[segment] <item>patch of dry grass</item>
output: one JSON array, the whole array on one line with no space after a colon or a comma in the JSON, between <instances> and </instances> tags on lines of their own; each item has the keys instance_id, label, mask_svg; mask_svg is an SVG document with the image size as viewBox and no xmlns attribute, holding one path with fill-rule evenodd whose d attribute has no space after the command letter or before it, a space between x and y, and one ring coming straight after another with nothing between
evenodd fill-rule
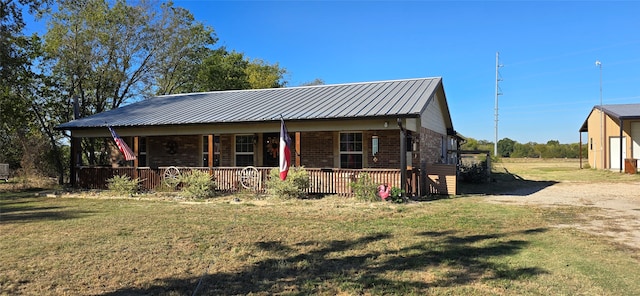
<instances>
[{"instance_id":1,"label":"patch of dry grass","mask_svg":"<svg viewBox=\"0 0 640 296\"><path fill-rule=\"evenodd\" d=\"M518 159L502 158L501 161L494 164L494 172L500 174L506 173L518 176L527 180L536 181L553 181L576 182L635 182L640 181L640 175L636 174L632 175L623 173L617 171L590 169L581 169L579 159ZM587 161L583 160L583 166Z\"/></svg>"},{"instance_id":2,"label":"patch of dry grass","mask_svg":"<svg viewBox=\"0 0 640 296\"><path fill-rule=\"evenodd\" d=\"M461 198L409 204L367 203L336 197L313 200L280 200L241 198L241 202L233 202L233 196L220 197L206 202L184 202L146 198L109 198L99 195L88 196L71 195L60 198L34 198L31 193L0 192L0 294L51 295L185 295L245 295L381 295L485 295L570 294L625 295L640 290L640 284L630 275L640 274L640 265L626 250L613 247L601 239L568 229L550 228L550 223L569 222L580 214L569 209L539 209L480 203L478 198Z\"/></svg>"},{"instance_id":3,"label":"patch of dry grass","mask_svg":"<svg viewBox=\"0 0 640 296\"><path fill-rule=\"evenodd\" d=\"M640 182L640 174L627 174L616 171L589 169L581 169L579 159L541 159L503 158L498 162L494 163L492 173L491 182L477 184L460 182L458 185L460 194L501 194L507 192L514 192L517 194L524 194L531 193L560 182L585 183L613 183Z\"/></svg>"}]
</instances>

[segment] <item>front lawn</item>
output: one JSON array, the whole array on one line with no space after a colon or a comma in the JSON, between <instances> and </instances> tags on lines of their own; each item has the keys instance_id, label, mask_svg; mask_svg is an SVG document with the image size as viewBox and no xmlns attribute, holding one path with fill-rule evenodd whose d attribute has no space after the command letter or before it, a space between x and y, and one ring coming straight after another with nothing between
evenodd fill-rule
<instances>
[{"instance_id":1,"label":"front lawn","mask_svg":"<svg viewBox=\"0 0 640 296\"><path fill-rule=\"evenodd\" d=\"M588 209L567 207L553 208L524 207L483 203L480 197L467 197L406 204L368 203L336 197L313 200L258 200L246 197L235 203L232 196L216 198L208 202L185 202L145 199L68 196L55 198L34 197L32 192L5 192L0 196L0 295L194 295L273 295L387 295L632 295L640 290L640 263L636 252L579 231L553 226L576 219Z\"/></svg>"}]
</instances>

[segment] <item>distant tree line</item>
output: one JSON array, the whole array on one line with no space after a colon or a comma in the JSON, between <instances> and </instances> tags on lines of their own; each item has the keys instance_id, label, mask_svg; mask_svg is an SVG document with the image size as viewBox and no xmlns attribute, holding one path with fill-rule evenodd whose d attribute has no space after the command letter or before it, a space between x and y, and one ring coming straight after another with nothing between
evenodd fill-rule
<instances>
[{"instance_id":1,"label":"distant tree line","mask_svg":"<svg viewBox=\"0 0 640 296\"><path fill-rule=\"evenodd\" d=\"M537 143L535 142L521 143L508 138L503 138L497 142L498 155L501 157L522 158L578 158L580 154L580 143L562 144L556 140L551 140L546 143ZM465 143L461 147L462 150L486 150L490 151L493 156L494 147L494 143L486 140L478 140L471 138L467 138ZM587 146L583 144L582 151L583 158L587 156Z\"/></svg>"}]
</instances>

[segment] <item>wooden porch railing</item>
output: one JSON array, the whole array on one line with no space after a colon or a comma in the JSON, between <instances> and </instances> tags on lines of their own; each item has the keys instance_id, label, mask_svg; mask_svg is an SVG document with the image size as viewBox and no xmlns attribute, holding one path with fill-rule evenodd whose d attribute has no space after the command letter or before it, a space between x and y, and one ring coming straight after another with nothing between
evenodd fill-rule
<instances>
[{"instance_id":1,"label":"wooden porch railing","mask_svg":"<svg viewBox=\"0 0 640 296\"><path fill-rule=\"evenodd\" d=\"M310 194L334 194L348 196L353 194L349 184L356 181L362 174L367 173L374 184L386 184L393 187L401 187L400 180L400 170L394 169L370 169L304 168L309 173L310 185L306 192ZM143 168L123 167L119 168L103 167L78 167L77 172L77 183L80 188L93 189L107 189L107 179L120 175L126 175L133 179L137 177L143 190L153 190L162 184L166 168ZM241 175L242 167L217 167L213 168L193 167L179 167L178 169L182 174L194 170L207 171L213 178L217 186L217 191L230 192L235 192L243 189L241 182ZM422 193L420 189L420 175L418 170L408 170L405 191L409 196L420 196ZM269 176L270 167L256 167L259 177L257 191L266 192L265 184Z\"/></svg>"}]
</instances>

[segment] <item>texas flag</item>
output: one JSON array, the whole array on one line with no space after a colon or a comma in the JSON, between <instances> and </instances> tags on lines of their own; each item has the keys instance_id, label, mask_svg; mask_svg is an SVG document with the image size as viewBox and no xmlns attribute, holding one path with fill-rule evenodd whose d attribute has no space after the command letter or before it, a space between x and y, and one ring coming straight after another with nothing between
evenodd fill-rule
<instances>
[{"instance_id":1,"label":"texas flag","mask_svg":"<svg viewBox=\"0 0 640 296\"><path fill-rule=\"evenodd\" d=\"M128 146L116 133L110 126L107 126L117 146L124 156L126 161L137 159L134 153Z\"/></svg>"},{"instance_id":2,"label":"texas flag","mask_svg":"<svg viewBox=\"0 0 640 296\"><path fill-rule=\"evenodd\" d=\"M291 157L291 148L290 150L291 143L291 139L288 134L284 121L284 119L281 119L281 125L279 147L279 161L280 179L284 181L286 179L290 165Z\"/></svg>"}]
</instances>

